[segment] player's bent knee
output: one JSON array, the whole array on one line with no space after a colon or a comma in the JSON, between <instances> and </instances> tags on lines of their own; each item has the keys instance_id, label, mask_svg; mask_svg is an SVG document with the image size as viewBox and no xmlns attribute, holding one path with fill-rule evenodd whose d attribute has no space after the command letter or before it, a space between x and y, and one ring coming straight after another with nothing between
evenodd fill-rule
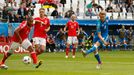
<instances>
[{"instance_id":1,"label":"player's bent knee","mask_svg":"<svg viewBox=\"0 0 134 75\"><path fill-rule=\"evenodd\" d=\"M98 54L98 49L94 51L95 56L97 54Z\"/></svg>"},{"instance_id":2,"label":"player's bent knee","mask_svg":"<svg viewBox=\"0 0 134 75\"><path fill-rule=\"evenodd\" d=\"M70 46L69 42L68 44L67 42L66 47L69 48Z\"/></svg>"},{"instance_id":3,"label":"player's bent knee","mask_svg":"<svg viewBox=\"0 0 134 75\"><path fill-rule=\"evenodd\" d=\"M35 49L39 49L39 45L37 43L35 46Z\"/></svg>"},{"instance_id":4,"label":"player's bent knee","mask_svg":"<svg viewBox=\"0 0 134 75\"><path fill-rule=\"evenodd\" d=\"M32 46L29 46L27 50L30 52L33 52L34 50Z\"/></svg>"},{"instance_id":5,"label":"player's bent knee","mask_svg":"<svg viewBox=\"0 0 134 75\"><path fill-rule=\"evenodd\" d=\"M45 51L43 50L39 51L42 53Z\"/></svg>"},{"instance_id":6,"label":"player's bent knee","mask_svg":"<svg viewBox=\"0 0 134 75\"><path fill-rule=\"evenodd\" d=\"M97 42L93 45L100 46L100 44L101 43Z\"/></svg>"},{"instance_id":7,"label":"player's bent knee","mask_svg":"<svg viewBox=\"0 0 134 75\"><path fill-rule=\"evenodd\" d=\"M72 46L75 48L76 48L78 44L76 43Z\"/></svg>"}]
</instances>

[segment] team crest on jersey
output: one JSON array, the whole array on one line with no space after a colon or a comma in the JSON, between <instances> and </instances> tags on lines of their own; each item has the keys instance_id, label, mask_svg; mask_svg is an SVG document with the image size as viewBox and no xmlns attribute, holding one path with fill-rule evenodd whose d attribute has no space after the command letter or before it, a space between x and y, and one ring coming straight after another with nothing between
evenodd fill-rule
<instances>
[{"instance_id":1,"label":"team crest on jersey","mask_svg":"<svg viewBox=\"0 0 134 75\"><path fill-rule=\"evenodd\" d=\"M76 24L73 25L76 26Z\"/></svg>"},{"instance_id":2,"label":"team crest on jersey","mask_svg":"<svg viewBox=\"0 0 134 75\"><path fill-rule=\"evenodd\" d=\"M105 24L104 29L106 29L106 25Z\"/></svg>"},{"instance_id":3,"label":"team crest on jersey","mask_svg":"<svg viewBox=\"0 0 134 75\"><path fill-rule=\"evenodd\" d=\"M46 19L44 23L45 23L46 26L47 22Z\"/></svg>"},{"instance_id":4,"label":"team crest on jersey","mask_svg":"<svg viewBox=\"0 0 134 75\"><path fill-rule=\"evenodd\" d=\"M30 33L28 32L27 30L26 34Z\"/></svg>"},{"instance_id":5,"label":"team crest on jersey","mask_svg":"<svg viewBox=\"0 0 134 75\"><path fill-rule=\"evenodd\" d=\"M71 26L71 28L74 28L74 26Z\"/></svg>"}]
</instances>

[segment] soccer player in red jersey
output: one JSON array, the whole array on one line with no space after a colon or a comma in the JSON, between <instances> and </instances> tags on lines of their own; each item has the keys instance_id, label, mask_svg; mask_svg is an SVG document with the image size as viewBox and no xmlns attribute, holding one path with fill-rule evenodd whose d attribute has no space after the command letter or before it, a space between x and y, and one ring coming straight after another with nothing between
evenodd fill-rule
<instances>
[{"instance_id":1,"label":"soccer player in red jersey","mask_svg":"<svg viewBox=\"0 0 134 75\"><path fill-rule=\"evenodd\" d=\"M35 45L35 47L37 54L38 55L42 54L46 48L46 41L47 33L50 29L50 22L48 18L46 17L44 13L45 13L45 9L44 8L40 8L39 11L40 17L37 17L33 20L35 20L34 29L33 41Z\"/></svg>"},{"instance_id":2,"label":"soccer player in red jersey","mask_svg":"<svg viewBox=\"0 0 134 75\"><path fill-rule=\"evenodd\" d=\"M71 17L71 20L67 22L66 27L65 25L64 30L65 32L67 28L68 30L68 36L66 48L66 58L68 58L69 51L71 43L73 46L73 51L71 52L73 52L72 56L73 54L72 58L75 58L75 52L78 44L77 33L77 29L78 31L78 35L79 33L80 29L79 31L79 25L77 21L76 23L76 15L73 14Z\"/></svg>"},{"instance_id":3,"label":"soccer player in red jersey","mask_svg":"<svg viewBox=\"0 0 134 75\"><path fill-rule=\"evenodd\" d=\"M33 49L32 45L28 39L28 36L33 25L33 19L34 18L31 17L27 18L27 21L23 21L19 26L19 27L15 29L14 36L13 34L12 41L13 41L10 47L10 49L6 54L5 52L2 60L0 64L0 68L5 69L7 69L9 67L5 65L5 62L9 56L10 57L13 53L13 50L17 49L20 45L25 49L29 51L30 53L31 59L32 57L33 63L35 68L37 68L42 64L41 60L38 64L38 61L35 50Z\"/></svg>"}]
</instances>

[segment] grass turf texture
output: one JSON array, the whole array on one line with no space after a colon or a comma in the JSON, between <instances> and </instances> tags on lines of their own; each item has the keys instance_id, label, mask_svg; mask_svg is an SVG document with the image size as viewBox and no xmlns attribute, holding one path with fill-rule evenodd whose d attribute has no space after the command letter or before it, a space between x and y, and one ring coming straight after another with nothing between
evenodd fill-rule
<instances>
[{"instance_id":1,"label":"grass turf texture","mask_svg":"<svg viewBox=\"0 0 134 75\"><path fill-rule=\"evenodd\" d=\"M27 54L15 54L11 57L10 57L6 63L9 67L8 70L4 70L0 69L0 75L133 75L134 73L134 51L114 51L106 52L102 51L104 52L100 52L100 55L103 62L102 69L98 70L95 68L97 63L95 58L94 58L93 54L88 55L86 58L83 58L82 54L79 52L76 53L76 57L74 60L71 56L71 52L70 55L70 56L67 60L65 57L65 53L45 53L38 57L42 60L43 60L43 65L37 69L33 68L32 65L32 64L27 65L23 64L22 59L24 55L29 55ZM0 54L0 59L2 58L2 54Z\"/></svg>"}]
</instances>

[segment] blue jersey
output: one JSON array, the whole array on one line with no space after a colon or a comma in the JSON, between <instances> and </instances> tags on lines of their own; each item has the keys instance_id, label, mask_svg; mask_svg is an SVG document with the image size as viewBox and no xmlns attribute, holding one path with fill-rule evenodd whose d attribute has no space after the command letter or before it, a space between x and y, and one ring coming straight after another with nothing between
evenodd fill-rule
<instances>
[{"instance_id":1,"label":"blue jersey","mask_svg":"<svg viewBox=\"0 0 134 75\"><path fill-rule=\"evenodd\" d=\"M98 37L98 33L101 33L102 37L108 36L108 19L107 19L103 22L100 20L97 21L97 31L96 32Z\"/></svg>"},{"instance_id":2,"label":"blue jersey","mask_svg":"<svg viewBox=\"0 0 134 75\"><path fill-rule=\"evenodd\" d=\"M101 41L98 36L98 33L101 33L101 36L104 38L105 42L108 38L108 18L105 18L107 19L103 22L100 20L97 21L97 28L94 39L94 43L98 41L101 43Z\"/></svg>"}]
</instances>

